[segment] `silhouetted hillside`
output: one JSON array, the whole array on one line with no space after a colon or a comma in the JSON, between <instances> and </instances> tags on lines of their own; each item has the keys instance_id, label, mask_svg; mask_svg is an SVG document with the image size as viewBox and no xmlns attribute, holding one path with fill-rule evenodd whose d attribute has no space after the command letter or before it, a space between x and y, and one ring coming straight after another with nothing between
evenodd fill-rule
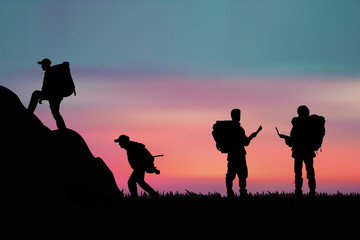
<instances>
[{"instance_id":1,"label":"silhouetted hillside","mask_svg":"<svg viewBox=\"0 0 360 240\"><path fill-rule=\"evenodd\" d=\"M15 93L0 85L0 132L1 183L2 199L9 203L23 202L27 203L46 202L65 202L69 200L82 201L115 201L123 195L117 187L112 173L101 158L95 158L90 151L85 141L78 133L70 129L50 131L38 118L24 107Z\"/></svg>"}]
</instances>

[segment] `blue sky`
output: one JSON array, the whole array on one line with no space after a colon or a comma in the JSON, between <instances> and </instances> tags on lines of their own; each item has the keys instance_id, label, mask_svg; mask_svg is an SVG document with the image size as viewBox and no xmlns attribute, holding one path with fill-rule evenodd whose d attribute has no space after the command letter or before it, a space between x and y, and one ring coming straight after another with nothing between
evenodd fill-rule
<instances>
[{"instance_id":1,"label":"blue sky","mask_svg":"<svg viewBox=\"0 0 360 240\"><path fill-rule=\"evenodd\" d=\"M360 71L360 1L312 0L292 1L294 0L216 1L189 0L175 1L156 0L150 1L85 1L81 0L69 1L36 1L6 0L0 2L0 44L2 48L0 56L0 78L16 72L36 68L36 61L45 57L52 59L54 63L69 60L73 66L91 68L151 69L158 71L171 71L197 75L242 75L246 74L273 75L313 74L322 75L358 75Z\"/></svg>"}]
</instances>

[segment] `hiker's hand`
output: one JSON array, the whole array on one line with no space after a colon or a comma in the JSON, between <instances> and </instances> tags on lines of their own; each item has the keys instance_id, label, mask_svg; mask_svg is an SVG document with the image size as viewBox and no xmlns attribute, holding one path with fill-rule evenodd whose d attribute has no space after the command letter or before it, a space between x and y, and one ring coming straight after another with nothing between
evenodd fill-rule
<instances>
[{"instance_id":1,"label":"hiker's hand","mask_svg":"<svg viewBox=\"0 0 360 240\"><path fill-rule=\"evenodd\" d=\"M44 100L40 98L39 100L39 104L42 104L42 100Z\"/></svg>"},{"instance_id":2,"label":"hiker's hand","mask_svg":"<svg viewBox=\"0 0 360 240\"><path fill-rule=\"evenodd\" d=\"M262 130L262 126L260 125L256 132L253 133L249 136L250 140L257 136L258 133Z\"/></svg>"},{"instance_id":3,"label":"hiker's hand","mask_svg":"<svg viewBox=\"0 0 360 240\"><path fill-rule=\"evenodd\" d=\"M287 136L283 134L278 134L280 138L284 138L284 140Z\"/></svg>"},{"instance_id":4,"label":"hiker's hand","mask_svg":"<svg viewBox=\"0 0 360 240\"><path fill-rule=\"evenodd\" d=\"M284 140L287 136L283 134L280 134L276 126L275 128L276 130L278 135L280 138L284 138Z\"/></svg>"},{"instance_id":5,"label":"hiker's hand","mask_svg":"<svg viewBox=\"0 0 360 240\"><path fill-rule=\"evenodd\" d=\"M262 127L261 124L256 132L257 133L259 133L262 129Z\"/></svg>"}]
</instances>

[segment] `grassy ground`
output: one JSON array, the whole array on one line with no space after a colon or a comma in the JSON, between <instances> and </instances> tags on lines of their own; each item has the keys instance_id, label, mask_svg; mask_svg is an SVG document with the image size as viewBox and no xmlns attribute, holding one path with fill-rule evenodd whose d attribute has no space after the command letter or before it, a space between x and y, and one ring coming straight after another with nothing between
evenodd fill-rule
<instances>
[{"instance_id":1,"label":"grassy ground","mask_svg":"<svg viewBox=\"0 0 360 240\"><path fill-rule=\"evenodd\" d=\"M161 224L165 226L170 222L178 226L180 225L188 229L193 229L193 233L198 231L202 234L207 234L210 236L216 233L223 235L226 234L233 237L235 233L239 239L244 233L248 237L253 236L264 237L268 236L309 237L316 235L324 237L327 236L343 236L350 233L358 233L359 218L360 212L360 194L353 194L345 195L340 193L334 195L320 194L315 198L309 198L306 196L300 199L295 199L292 194L278 193L267 193L255 194L246 199L237 198L233 199L229 199L215 193L206 195L189 192L185 194L175 194L171 193L163 194L159 199L155 200L145 197L138 199L140 200L128 209L139 214L150 213L149 209L153 209L155 214L157 211ZM170 228L175 225L170 224Z\"/></svg>"},{"instance_id":2,"label":"grassy ground","mask_svg":"<svg viewBox=\"0 0 360 240\"><path fill-rule=\"evenodd\" d=\"M132 201L127 194L117 203L108 204L100 203L72 203L64 205L48 205L46 209L42 209L42 213L33 208L29 220L33 225L42 229L46 226L60 226L63 233L65 229L77 230L90 237L95 232L105 234L111 233L120 238L127 235L136 237L136 239L153 237L170 238L174 237L185 238L213 239L220 238L268 238L272 237L281 238L308 238L320 237L324 239L330 237L334 239L340 237L344 239L359 235L360 194L318 194L315 198L311 199L306 196L300 199L295 199L292 194L280 193L263 193L251 195L248 199L239 198L229 199L217 193L201 194L190 192L183 194L169 192L162 194L157 200L145 195L140 196L137 201ZM39 224L33 219L45 220ZM24 214L20 218L17 215L17 219L23 218Z\"/></svg>"},{"instance_id":3,"label":"grassy ground","mask_svg":"<svg viewBox=\"0 0 360 240\"><path fill-rule=\"evenodd\" d=\"M171 193L164 193L157 199L153 199L146 195L141 196L135 203L127 195L117 204L92 204L78 205L71 207L75 211L84 211L115 219L121 224L125 225L137 222L143 223L151 228L180 228L193 229L194 232L198 230L214 231L219 230L223 232L242 231L256 228L255 234L264 234L263 230L274 231L297 231L301 232L310 230L314 232L318 230L326 233L342 231L346 228L357 231L353 226L359 224L360 208L360 194L319 194L314 198L308 198L306 195L300 199L296 199L292 194L280 193L263 193L251 195L248 199L239 198L229 199L217 193L210 193L206 195L189 192L183 194Z\"/></svg>"}]
</instances>

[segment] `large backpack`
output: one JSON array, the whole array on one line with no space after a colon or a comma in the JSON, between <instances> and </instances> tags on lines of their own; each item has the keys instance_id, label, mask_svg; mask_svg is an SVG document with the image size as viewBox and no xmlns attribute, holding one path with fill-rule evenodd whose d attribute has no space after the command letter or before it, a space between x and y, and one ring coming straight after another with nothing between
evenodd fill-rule
<instances>
[{"instance_id":1,"label":"large backpack","mask_svg":"<svg viewBox=\"0 0 360 240\"><path fill-rule=\"evenodd\" d=\"M51 80L51 84L53 85L53 90L55 91L54 95L60 96L63 97L67 97L73 94L76 96L75 86L70 72L70 67L69 69L70 63L68 62L63 62L62 64L54 65L50 67L49 71Z\"/></svg>"},{"instance_id":2,"label":"large backpack","mask_svg":"<svg viewBox=\"0 0 360 240\"><path fill-rule=\"evenodd\" d=\"M155 172L154 157L146 148L144 144L135 142L131 142L137 147L134 150L134 155L131 156L134 158L137 167L139 167L143 169L148 173L153 173Z\"/></svg>"},{"instance_id":3,"label":"large backpack","mask_svg":"<svg viewBox=\"0 0 360 240\"><path fill-rule=\"evenodd\" d=\"M315 114L310 116L309 117L310 123L311 143L313 147L313 150L316 151L321 148L322 143L325 135L325 118L322 116L320 116Z\"/></svg>"},{"instance_id":4,"label":"large backpack","mask_svg":"<svg viewBox=\"0 0 360 240\"><path fill-rule=\"evenodd\" d=\"M155 167L154 162L154 158L152 154L144 147L143 152L143 157L145 170L147 173L151 173L155 172L153 170Z\"/></svg>"},{"instance_id":5,"label":"large backpack","mask_svg":"<svg viewBox=\"0 0 360 240\"><path fill-rule=\"evenodd\" d=\"M213 129L212 133L214 140L215 140L217 149L223 153L228 153L231 148L233 144L234 134L234 128L235 126L233 121L229 120L225 121L218 121L213 125Z\"/></svg>"},{"instance_id":6,"label":"large backpack","mask_svg":"<svg viewBox=\"0 0 360 240\"><path fill-rule=\"evenodd\" d=\"M293 117L292 122L293 127L291 131L290 136L292 138L298 139L300 135L300 138L302 142L306 141L307 145L310 145L313 151L316 151L320 149L322 144L325 133L325 118L321 116L317 115L313 114L315 115L310 115L306 122L300 123L304 120L302 120L298 117ZM291 142L291 144L287 144L292 147L294 142Z\"/></svg>"}]
</instances>

